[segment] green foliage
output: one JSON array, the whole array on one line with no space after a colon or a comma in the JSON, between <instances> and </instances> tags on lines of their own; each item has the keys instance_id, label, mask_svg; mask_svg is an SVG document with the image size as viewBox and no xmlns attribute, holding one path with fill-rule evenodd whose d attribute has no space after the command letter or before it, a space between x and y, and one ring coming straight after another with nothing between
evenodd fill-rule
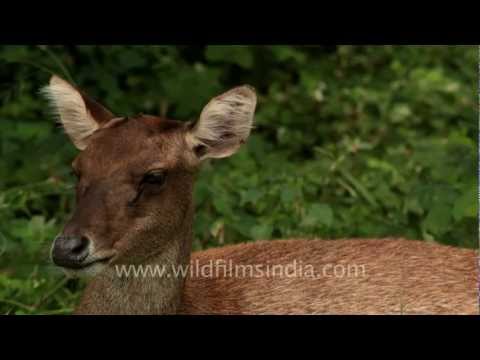
<instances>
[{"instance_id":1,"label":"green foliage","mask_svg":"<svg viewBox=\"0 0 480 360\"><path fill-rule=\"evenodd\" d=\"M477 248L477 114L476 79L477 48L470 46L350 46L324 47L250 46L173 47L169 46L1 46L0 54L0 313L69 313L77 300L82 283L65 279L48 261L49 246L73 207L73 180L68 167L77 152L48 115L45 102L38 94L39 87L46 84L51 73L56 73L74 82L119 114L153 113L181 120L194 120L210 98L236 85L246 83L257 87L259 99L255 130L244 148L233 157L207 164L201 172L196 189L195 249L258 239L297 237L319 237L326 238L398 236L472 248Z\"/></svg>"}]
</instances>

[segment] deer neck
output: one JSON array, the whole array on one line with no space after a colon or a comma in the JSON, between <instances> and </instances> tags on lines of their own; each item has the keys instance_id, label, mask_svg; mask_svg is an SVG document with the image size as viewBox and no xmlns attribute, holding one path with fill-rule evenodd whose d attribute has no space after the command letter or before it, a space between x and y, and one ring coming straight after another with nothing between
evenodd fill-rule
<instances>
[{"instance_id":1,"label":"deer neck","mask_svg":"<svg viewBox=\"0 0 480 360\"><path fill-rule=\"evenodd\" d=\"M186 217L182 229L173 237L167 240L162 251L140 264L112 266L91 280L84 292L81 302L74 312L78 314L173 314L177 312L181 303L185 278L188 273L187 266L190 260L191 246L193 235L192 231L193 209L191 209ZM174 271L180 272L175 275ZM182 268L186 273L181 272ZM137 272L135 276L134 268Z\"/></svg>"}]
</instances>

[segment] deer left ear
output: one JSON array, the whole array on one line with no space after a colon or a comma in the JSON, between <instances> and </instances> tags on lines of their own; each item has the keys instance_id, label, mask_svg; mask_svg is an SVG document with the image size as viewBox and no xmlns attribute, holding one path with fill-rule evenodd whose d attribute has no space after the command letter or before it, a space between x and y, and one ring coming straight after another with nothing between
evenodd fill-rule
<instances>
[{"instance_id":1,"label":"deer left ear","mask_svg":"<svg viewBox=\"0 0 480 360\"><path fill-rule=\"evenodd\" d=\"M76 147L80 150L84 150L87 146L89 137L104 124L115 117L109 110L104 107L75 87L59 77L55 75L50 80L49 85L45 86L41 92L45 95L51 106L54 112L58 117L66 132Z\"/></svg>"},{"instance_id":2,"label":"deer left ear","mask_svg":"<svg viewBox=\"0 0 480 360\"><path fill-rule=\"evenodd\" d=\"M195 154L200 160L207 158L220 158L227 157L235 153L248 137L252 128L257 99L255 91L252 87L245 85L233 89L223 94L212 99L204 108L197 123L193 126L187 134L187 143Z\"/></svg>"}]
</instances>

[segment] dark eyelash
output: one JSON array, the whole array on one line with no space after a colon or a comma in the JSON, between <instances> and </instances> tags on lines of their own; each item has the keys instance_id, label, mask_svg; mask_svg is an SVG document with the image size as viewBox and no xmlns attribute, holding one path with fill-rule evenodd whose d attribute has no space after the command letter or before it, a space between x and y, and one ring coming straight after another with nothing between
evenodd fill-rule
<instances>
[{"instance_id":1,"label":"dark eyelash","mask_svg":"<svg viewBox=\"0 0 480 360\"><path fill-rule=\"evenodd\" d=\"M163 185L165 181L166 177L166 172L162 170L158 170L145 174L141 182L141 184L152 184Z\"/></svg>"},{"instance_id":2,"label":"dark eyelash","mask_svg":"<svg viewBox=\"0 0 480 360\"><path fill-rule=\"evenodd\" d=\"M141 196L144 190L146 185L152 185L163 186L166 180L167 172L162 170L153 171L144 175L142 179L139 184L136 196L131 200L128 203L129 206L133 206L138 200Z\"/></svg>"}]
</instances>

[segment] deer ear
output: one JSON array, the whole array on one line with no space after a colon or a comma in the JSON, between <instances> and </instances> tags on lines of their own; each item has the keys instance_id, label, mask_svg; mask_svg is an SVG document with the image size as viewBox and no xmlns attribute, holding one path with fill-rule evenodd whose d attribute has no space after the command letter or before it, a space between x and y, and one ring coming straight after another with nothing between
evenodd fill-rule
<instances>
[{"instance_id":1,"label":"deer ear","mask_svg":"<svg viewBox=\"0 0 480 360\"><path fill-rule=\"evenodd\" d=\"M199 119L189 131L187 134L187 142L198 158L202 160L206 158L220 158L227 157L235 153L248 137L252 128L255 109L257 100L255 91L251 86L244 86L236 87L225 93L212 99L205 107L202 112Z\"/></svg>"},{"instance_id":2,"label":"deer ear","mask_svg":"<svg viewBox=\"0 0 480 360\"><path fill-rule=\"evenodd\" d=\"M84 150L88 144L88 138L98 129L114 117L110 111L92 99L75 87L59 77L55 75L50 80L49 85L45 86L41 91L48 100L53 111L76 147L80 150Z\"/></svg>"}]
</instances>

